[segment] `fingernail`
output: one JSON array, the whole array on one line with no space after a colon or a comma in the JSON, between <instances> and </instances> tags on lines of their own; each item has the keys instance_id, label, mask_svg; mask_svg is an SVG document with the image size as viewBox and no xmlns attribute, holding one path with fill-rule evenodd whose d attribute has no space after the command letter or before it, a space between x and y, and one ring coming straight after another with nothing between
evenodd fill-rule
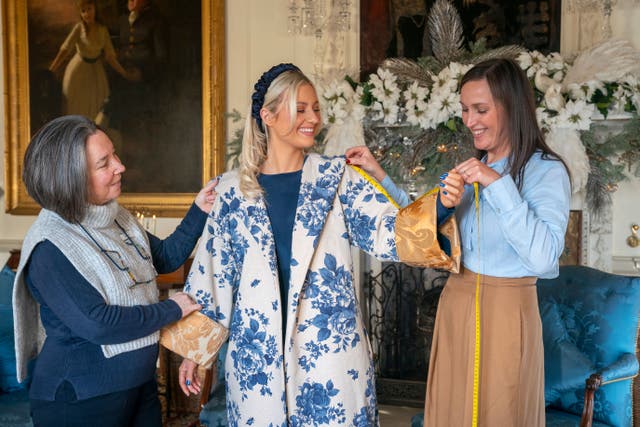
<instances>
[{"instance_id":1,"label":"fingernail","mask_svg":"<svg viewBox=\"0 0 640 427\"><path fill-rule=\"evenodd\" d=\"M346 159L346 163L348 164L352 164L351 163L350 159Z\"/></svg>"},{"instance_id":2,"label":"fingernail","mask_svg":"<svg viewBox=\"0 0 640 427\"><path fill-rule=\"evenodd\" d=\"M440 175L439 179L442 180L448 176L448 173L442 173L444 174Z\"/></svg>"},{"instance_id":3,"label":"fingernail","mask_svg":"<svg viewBox=\"0 0 640 427\"><path fill-rule=\"evenodd\" d=\"M446 195L449 193L446 191L441 192L445 195Z\"/></svg>"},{"instance_id":4,"label":"fingernail","mask_svg":"<svg viewBox=\"0 0 640 427\"><path fill-rule=\"evenodd\" d=\"M186 381L186 385L189 386L191 385L191 382L188 378Z\"/></svg>"},{"instance_id":5,"label":"fingernail","mask_svg":"<svg viewBox=\"0 0 640 427\"><path fill-rule=\"evenodd\" d=\"M445 184L444 183L440 183L439 186L441 187L445 187Z\"/></svg>"}]
</instances>

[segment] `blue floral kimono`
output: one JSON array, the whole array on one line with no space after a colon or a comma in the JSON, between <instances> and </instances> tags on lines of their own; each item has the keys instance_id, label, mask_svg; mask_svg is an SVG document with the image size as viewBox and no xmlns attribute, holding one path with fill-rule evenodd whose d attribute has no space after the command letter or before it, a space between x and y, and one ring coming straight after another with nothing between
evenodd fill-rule
<instances>
[{"instance_id":1,"label":"blue floral kimono","mask_svg":"<svg viewBox=\"0 0 640 427\"><path fill-rule=\"evenodd\" d=\"M225 365L227 388L227 412L229 425L276 426L312 426L327 425L378 426L378 418L371 349L354 286L351 246L355 246L382 260L397 261L394 230L397 209L356 171L346 165L343 157L329 158L310 153L304 164L293 232L289 301L281 302L274 239L263 198L246 199L239 190L239 177L236 171L223 174L216 189L218 196L203 233L185 289L203 306L202 312L231 330ZM283 328L281 312L287 309L287 323Z\"/></svg>"}]
</instances>

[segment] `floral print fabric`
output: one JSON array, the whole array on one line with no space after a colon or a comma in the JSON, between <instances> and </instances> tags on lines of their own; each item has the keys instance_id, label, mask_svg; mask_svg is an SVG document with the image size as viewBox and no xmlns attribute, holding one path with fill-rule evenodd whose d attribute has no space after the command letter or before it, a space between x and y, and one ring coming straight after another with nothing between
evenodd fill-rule
<instances>
[{"instance_id":1,"label":"floral print fabric","mask_svg":"<svg viewBox=\"0 0 640 427\"><path fill-rule=\"evenodd\" d=\"M366 426L378 425L371 350L354 285L351 246L355 246L382 260L397 261L394 238L395 207L367 181L346 165L343 157L329 158L310 153L304 164L293 232L289 301L281 302L273 236L263 199L245 199L240 192L238 174L234 171L223 175L217 187L218 197L207 223L185 288L203 307L202 312L230 330L228 351L225 362L227 389L227 411L229 425L280 426L310 426L333 425ZM287 310L287 325L282 325L281 309Z\"/></svg>"}]
</instances>

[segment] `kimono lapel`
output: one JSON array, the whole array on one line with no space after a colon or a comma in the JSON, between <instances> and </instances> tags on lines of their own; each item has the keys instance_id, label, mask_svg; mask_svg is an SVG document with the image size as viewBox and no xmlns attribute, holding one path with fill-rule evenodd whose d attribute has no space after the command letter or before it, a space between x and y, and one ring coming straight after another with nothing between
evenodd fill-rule
<instances>
[{"instance_id":1,"label":"kimono lapel","mask_svg":"<svg viewBox=\"0 0 640 427\"><path fill-rule=\"evenodd\" d=\"M255 241L268 265L274 282L276 289L279 285L274 237L267 211L264 197L260 196L255 202L251 202L247 208L244 222L249 232ZM279 295L279 288L276 293Z\"/></svg>"},{"instance_id":2,"label":"kimono lapel","mask_svg":"<svg viewBox=\"0 0 640 427\"><path fill-rule=\"evenodd\" d=\"M290 279L289 298L297 299L306 278L307 273L318 243L319 238L324 228L327 217L333 206L337 191L344 171L345 163L343 158L327 158L311 153L304 164L292 239L291 279ZM294 302L294 307L284 306L289 310L298 305ZM296 318L290 314L288 318Z\"/></svg>"}]
</instances>

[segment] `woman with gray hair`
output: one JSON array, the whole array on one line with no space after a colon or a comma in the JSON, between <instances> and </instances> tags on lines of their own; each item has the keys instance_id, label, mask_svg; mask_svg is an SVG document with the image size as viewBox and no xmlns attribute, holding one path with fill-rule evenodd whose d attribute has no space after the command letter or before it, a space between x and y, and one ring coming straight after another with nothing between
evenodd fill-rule
<instances>
[{"instance_id":1,"label":"woman with gray hair","mask_svg":"<svg viewBox=\"0 0 640 427\"><path fill-rule=\"evenodd\" d=\"M216 195L213 189L216 182L210 182L198 193L191 208L173 234L162 240L145 231L130 213L118 205L116 198L120 195L122 174L125 170L108 137L94 122L82 116L64 116L49 122L34 136L25 153L23 179L28 193L43 208L24 239L14 290L16 356L19 382L27 378L27 362L37 356L30 391L32 418L36 426L82 426L86 425L115 426L161 426L161 410L155 378L159 329L201 308L186 293L178 293L159 303L156 274L175 270L185 261L194 248ZM43 343L37 332L43 328L45 333Z\"/></svg>"}]
</instances>

